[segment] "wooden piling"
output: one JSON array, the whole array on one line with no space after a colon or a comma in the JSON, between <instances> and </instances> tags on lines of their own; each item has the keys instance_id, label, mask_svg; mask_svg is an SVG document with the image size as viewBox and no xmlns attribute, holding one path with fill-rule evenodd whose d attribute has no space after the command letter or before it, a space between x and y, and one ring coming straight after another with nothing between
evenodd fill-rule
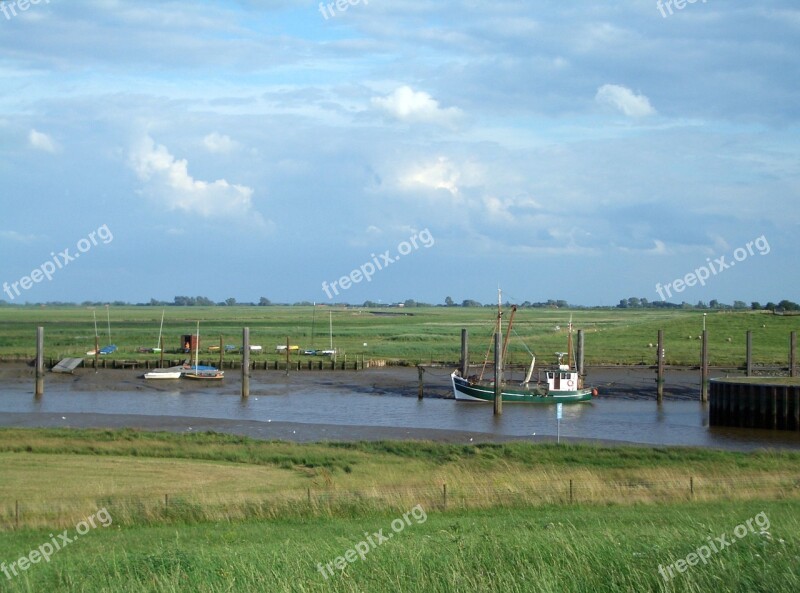
<instances>
[{"instance_id":1,"label":"wooden piling","mask_svg":"<svg viewBox=\"0 0 800 593\"><path fill-rule=\"evenodd\" d=\"M752 331L748 330L746 333L746 376L751 378L752 374Z\"/></svg>"},{"instance_id":2,"label":"wooden piling","mask_svg":"<svg viewBox=\"0 0 800 593\"><path fill-rule=\"evenodd\" d=\"M418 400L422 400L424 393L424 382L423 378L424 370L421 365L417 365L418 375Z\"/></svg>"},{"instance_id":3,"label":"wooden piling","mask_svg":"<svg viewBox=\"0 0 800 593\"><path fill-rule=\"evenodd\" d=\"M790 340L789 363L789 377L797 377L797 362L796 358L797 340L797 332L793 330L790 334Z\"/></svg>"},{"instance_id":4,"label":"wooden piling","mask_svg":"<svg viewBox=\"0 0 800 593\"><path fill-rule=\"evenodd\" d=\"M36 340L36 353L35 376L35 396L38 397L44 394L44 327L37 327Z\"/></svg>"},{"instance_id":5,"label":"wooden piling","mask_svg":"<svg viewBox=\"0 0 800 593\"><path fill-rule=\"evenodd\" d=\"M223 368L224 360L223 335L219 335L219 359L218 368L222 369Z\"/></svg>"},{"instance_id":6,"label":"wooden piling","mask_svg":"<svg viewBox=\"0 0 800 593\"><path fill-rule=\"evenodd\" d=\"M249 397L250 391L250 344L249 327L243 327L242 368L242 378L241 397Z\"/></svg>"},{"instance_id":7,"label":"wooden piling","mask_svg":"<svg viewBox=\"0 0 800 593\"><path fill-rule=\"evenodd\" d=\"M663 401L665 361L664 352L664 334L663 329L659 329L657 337L657 401L660 405Z\"/></svg>"},{"instance_id":8,"label":"wooden piling","mask_svg":"<svg viewBox=\"0 0 800 593\"><path fill-rule=\"evenodd\" d=\"M502 339L499 331L495 332L494 354L495 376L494 399L494 404L493 411L494 415L502 415L502 388L503 378L502 363L503 365L501 347Z\"/></svg>"},{"instance_id":9,"label":"wooden piling","mask_svg":"<svg viewBox=\"0 0 800 593\"><path fill-rule=\"evenodd\" d=\"M462 328L461 333L461 353L460 366L461 376L465 379L468 375L469 369L468 346L468 331L466 328Z\"/></svg>"},{"instance_id":10,"label":"wooden piling","mask_svg":"<svg viewBox=\"0 0 800 593\"><path fill-rule=\"evenodd\" d=\"M288 335L286 338L286 376L290 375L289 374L290 354L290 340Z\"/></svg>"},{"instance_id":11,"label":"wooden piling","mask_svg":"<svg viewBox=\"0 0 800 593\"><path fill-rule=\"evenodd\" d=\"M702 334L701 355L701 402L706 403L708 400L708 362L709 358L708 345L708 335L707 330L703 330Z\"/></svg>"}]
</instances>

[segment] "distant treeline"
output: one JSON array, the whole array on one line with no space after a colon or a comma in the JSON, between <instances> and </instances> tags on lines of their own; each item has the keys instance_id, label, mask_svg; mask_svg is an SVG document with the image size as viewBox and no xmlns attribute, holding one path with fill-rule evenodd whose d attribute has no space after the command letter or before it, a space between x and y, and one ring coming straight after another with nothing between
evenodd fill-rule
<instances>
[{"instance_id":1,"label":"distant treeline","mask_svg":"<svg viewBox=\"0 0 800 593\"><path fill-rule=\"evenodd\" d=\"M28 306L74 307L135 306L169 307L214 306L312 306L316 304L329 306L375 308L391 307L402 308L427 307L469 308L474 307L496 307L497 303L482 303L475 300L467 299L458 304L448 295L442 304L432 304L408 299L402 302L386 303L366 300L363 304L343 303L314 303L310 301L302 301L291 303L274 303L265 297L261 297L258 302L240 302L231 297L223 301L216 302L204 296L177 296L171 301L152 299L146 303L131 303L123 301L104 302L92 301L85 301L81 303L54 301L42 303L24 303ZM775 313L800 312L800 305L786 299L777 303L769 302L762 306L759 302L753 301L749 305L745 302L737 300L730 304L722 303L715 299L708 302L700 301L694 305L684 301L679 304L660 300L650 301L645 298L630 297L622 300L615 307L571 305L565 300L550 300L538 302L524 301L515 305L521 309L676 309L699 310L737 310L770 311ZM0 306L18 306L15 302L13 305L0 299ZM509 307L513 304L506 301L505 306Z\"/></svg>"}]
</instances>

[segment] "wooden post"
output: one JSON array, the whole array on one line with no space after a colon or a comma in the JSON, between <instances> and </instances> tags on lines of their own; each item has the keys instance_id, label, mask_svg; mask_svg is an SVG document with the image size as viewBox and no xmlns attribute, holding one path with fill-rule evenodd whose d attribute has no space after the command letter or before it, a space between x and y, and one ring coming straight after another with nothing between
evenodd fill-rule
<instances>
[{"instance_id":1,"label":"wooden post","mask_svg":"<svg viewBox=\"0 0 800 593\"><path fill-rule=\"evenodd\" d=\"M19 527L20 519L20 515L19 500L15 500L15 523L17 530Z\"/></svg>"},{"instance_id":2,"label":"wooden post","mask_svg":"<svg viewBox=\"0 0 800 593\"><path fill-rule=\"evenodd\" d=\"M797 377L797 362L796 358L797 338L797 332L793 330L790 334L790 341L789 364L789 377Z\"/></svg>"},{"instance_id":3,"label":"wooden post","mask_svg":"<svg viewBox=\"0 0 800 593\"><path fill-rule=\"evenodd\" d=\"M746 333L746 376L751 378L752 374L752 331L749 329Z\"/></svg>"},{"instance_id":4,"label":"wooden post","mask_svg":"<svg viewBox=\"0 0 800 593\"><path fill-rule=\"evenodd\" d=\"M465 379L468 375L469 370L468 347L468 331L466 328L462 328L461 333L461 351L460 368L461 376Z\"/></svg>"},{"instance_id":5,"label":"wooden post","mask_svg":"<svg viewBox=\"0 0 800 593\"><path fill-rule=\"evenodd\" d=\"M708 363L709 359L708 344L708 334L707 330L703 330L702 336L701 357L701 402L706 403L708 400Z\"/></svg>"},{"instance_id":6,"label":"wooden post","mask_svg":"<svg viewBox=\"0 0 800 593\"><path fill-rule=\"evenodd\" d=\"M421 365L417 365L418 373L418 400L422 400L424 393L424 383L423 378L424 370Z\"/></svg>"},{"instance_id":7,"label":"wooden post","mask_svg":"<svg viewBox=\"0 0 800 593\"><path fill-rule=\"evenodd\" d=\"M289 336L287 336L286 341L286 376L290 375L289 374L290 354L290 341Z\"/></svg>"},{"instance_id":8,"label":"wooden post","mask_svg":"<svg viewBox=\"0 0 800 593\"><path fill-rule=\"evenodd\" d=\"M582 389L585 376L585 335L583 329L579 329L577 333L577 359L576 363L577 367L579 384Z\"/></svg>"},{"instance_id":9,"label":"wooden post","mask_svg":"<svg viewBox=\"0 0 800 593\"><path fill-rule=\"evenodd\" d=\"M219 362L218 366L221 370L223 368L224 358L223 337L221 334L219 337Z\"/></svg>"},{"instance_id":10,"label":"wooden post","mask_svg":"<svg viewBox=\"0 0 800 593\"><path fill-rule=\"evenodd\" d=\"M660 405L663 401L664 379L664 338L663 329L658 329L657 346L657 401Z\"/></svg>"},{"instance_id":11,"label":"wooden post","mask_svg":"<svg viewBox=\"0 0 800 593\"><path fill-rule=\"evenodd\" d=\"M569 479L569 503L572 504L573 502L573 479Z\"/></svg>"},{"instance_id":12,"label":"wooden post","mask_svg":"<svg viewBox=\"0 0 800 593\"><path fill-rule=\"evenodd\" d=\"M37 327L36 342L36 354L35 377L35 396L38 397L44 394L44 327Z\"/></svg>"},{"instance_id":13,"label":"wooden post","mask_svg":"<svg viewBox=\"0 0 800 593\"><path fill-rule=\"evenodd\" d=\"M445 509L446 511L447 505L447 485L445 482L443 485L443 509Z\"/></svg>"},{"instance_id":14,"label":"wooden post","mask_svg":"<svg viewBox=\"0 0 800 593\"><path fill-rule=\"evenodd\" d=\"M494 415L502 415L502 385L503 379L502 374L502 357L501 344L502 342L500 332L495 332L494 353L495 375L494 402Z\"/></svg>"},{"instance_id":15,"label":"wooden post","mask_svg":"<svg viewBox=\"0 0 800 593\"><path fill-rule=\"evenodd\" d=\"M250 391L250 350L249 327L243 327L243 334L242 359L242 378L241 397L249 397Z\"/></svg>"},{"instance_id":16,"label":"wooden post","mask_svg":"<svg viewBox=\"0 0 800 593\"><path fill-rule=\"evenodd\" d=\"M694 494L694 482L693 477L690 477L690 494L693 498Z\"/></svg>"}]
</instances>

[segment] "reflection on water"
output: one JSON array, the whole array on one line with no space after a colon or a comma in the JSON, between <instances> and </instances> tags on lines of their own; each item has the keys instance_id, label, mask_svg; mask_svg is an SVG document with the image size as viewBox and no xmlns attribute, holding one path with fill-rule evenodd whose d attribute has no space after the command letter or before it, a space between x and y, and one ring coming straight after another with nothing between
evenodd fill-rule
<instances>
[{"instance_id":1,"label":"reflection on water","mask_svg":"<svg viewBox=\"0 0 800 593\"><path fill-rule=\"evenodd\" d=\"M490 404L457 402L447 399L424 399L387 394L370 394L339 387L262 385L258 395L242 400L233 387L221 388L204 387L187 390L165 386L154 389L108 392L73 391L70 385L49 385L44 397L34 398L28 386L4 387L0 393L0 425L3 412L32 413L59 413L128 414L162 416L185 416L236 420L273 421L350 426L394 427L453 430L515 436L538 435L556 435L555 407L518 404L504 404L504 415L495 418ZM709 428L707 406L696 401L667 400L660 406L651 400L600 397L591 403L564 405L560 431L562 437L578 437L666 445L712 446L726 448L769 446L800 449L800 436L796 433Z\"/></svg>"}]
</instances>

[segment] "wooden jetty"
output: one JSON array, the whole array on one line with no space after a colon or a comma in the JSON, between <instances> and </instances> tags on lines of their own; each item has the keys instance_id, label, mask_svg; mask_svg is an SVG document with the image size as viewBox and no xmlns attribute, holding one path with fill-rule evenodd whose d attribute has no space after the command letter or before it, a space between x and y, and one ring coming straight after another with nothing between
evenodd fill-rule
<instances>
[{"instance_id":1,"label":"wooden jetty","mask_svg":"<svg viewBox=\"0 0 800 593\"><path fill-rule=\"evenodd\" d=\"M779 378L740 377L738 378L712 379L709 384L710 388L710 426L720 426L795 431L800 432L800 379L789 377Z\"/></svg>"}]
</instances>

